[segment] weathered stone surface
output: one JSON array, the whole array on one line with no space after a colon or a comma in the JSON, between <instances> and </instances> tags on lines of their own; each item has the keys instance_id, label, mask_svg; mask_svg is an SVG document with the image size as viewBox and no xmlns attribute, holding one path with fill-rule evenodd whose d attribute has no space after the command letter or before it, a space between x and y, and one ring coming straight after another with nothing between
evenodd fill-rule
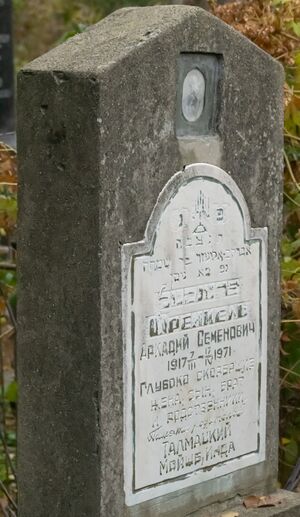
<instances>
[{"instance_id":1,"label":"weathered stone surface","mask_svg":"<svg viewBox=\"0 0 300 517\"><path fill-rule=\"evenodd\" d=\"M283 74L280 65L232 29L199 8L168 6L121 10L30 64L19 74L18 145L20 164L19 264L20 268L18 370L20 387L19 438L19 512L21 517L167 516L182 517L210 503L240 494L273 490L277 479L278 411L278 349L280 317L278 247L281 228L282 179L281 174ZM123 453L123 360L121 306L121 244L141 240L156 199L169 178L187 162L203 160L219 165L232 176L246 198L253 227L269 227L268 273L269 319L268 326L267 447L266 461L220 478L128 508L124 504ZM223 72L218 130L213 152L210 140L201 139L185 142L175 137L177 66L180 51L223 54Z\"/></svg>"}]
</instances>

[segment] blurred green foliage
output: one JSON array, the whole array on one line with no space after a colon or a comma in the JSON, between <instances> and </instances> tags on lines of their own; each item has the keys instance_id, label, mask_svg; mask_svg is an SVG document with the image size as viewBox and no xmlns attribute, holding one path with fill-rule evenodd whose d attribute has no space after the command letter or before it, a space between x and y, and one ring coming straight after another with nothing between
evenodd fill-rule
<instances>
[{"instance_id":1,"label":"blurred green foliage","mask_svg":"<svg viewBox=\"0 0 300 517\"><path fill-rule=\"evenodd\" d=\"M285 481L300 455L300 230L300 127L300 51L294 54L294 64L286 68L286 88L287 100L285 114L285 190L284 213L284 228L282 244L282 335L281 358L281 415L280 426L281 432L280 455L281 467L280 471L282 480ZM296 35L298 32L298 23L289 25Z\"/></svg>"},{"instance_id":2,"label":"blurred green foliage","mask_svg":"<svg viewBox=\"0 0 300 517\"><path fill-rule=\"evenodd\" d=\"M14 0L15 61L17 70L27 62L48 51L51 47L84 30L86 26L95 23L116 9L133 5L140 6L150 5L153 3L160 3L159 1L151 0L49 0L45 2L40 2L40 0Z\"/></svg>"}]
</instances>

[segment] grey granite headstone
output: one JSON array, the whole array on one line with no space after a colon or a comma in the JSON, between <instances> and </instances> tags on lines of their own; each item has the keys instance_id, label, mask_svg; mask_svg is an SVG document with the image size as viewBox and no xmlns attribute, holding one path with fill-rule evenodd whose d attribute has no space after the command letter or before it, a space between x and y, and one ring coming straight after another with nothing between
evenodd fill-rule
<instances>
[{"instance_id":1,"label":"grey granite headstone","mask_svg":"<svg viewBox=\"0 0 300 517\"><path fill-rule=\"evenodd\" d=\"M10 138L5 134L14 132L14 80L13 57L12 34L12 4L11 0L0 0L0 140Z\"/></svg>"},{"instance_id":2,"label":"grey granite headstone","mask_svg":"<svg viewBox=\"0 0 300 517\"><path fill-rule=\"evenodd\" d=\"M283 73L280 65L238 33L202 9L182 6L122 9L28 65L18 76L18 136L20 171L19 262L19 311L18 377L20 383L19 424L19 517L173 516L214 515L244 494L269 493L276 488L278 433L278 354L280 310L279 243L281 230L282 168ZM285 507L295 508L294 500Z\"/></svg>"}]
</instances>

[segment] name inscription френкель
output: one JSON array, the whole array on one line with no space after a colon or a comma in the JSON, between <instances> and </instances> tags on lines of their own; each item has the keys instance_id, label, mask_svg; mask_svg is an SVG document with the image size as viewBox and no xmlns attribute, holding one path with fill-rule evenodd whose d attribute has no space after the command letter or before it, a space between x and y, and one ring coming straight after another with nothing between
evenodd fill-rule
<instances>
[{"instance_id":1,"label":"name inscription \u0444\u0440\u0435\u043d\u043a\u0435\u043b\u044c","mask_svg":"<svg viewBox=\"0 0 300 517\"><path fill-rule=\"evenodd\" d=\"M205 164L195 164L174 175L163 190L148 223L144 242L123 245L123 317L125 346L124 369L125 397L125 444L124 451L126 499L128 506L184 487L211 479L264 460L265 449L266 377L266 296L267 282L266 253L267 229L251 229L248 209L242 194L228 174L217 167Z\"/></svg>"}]
</instances>

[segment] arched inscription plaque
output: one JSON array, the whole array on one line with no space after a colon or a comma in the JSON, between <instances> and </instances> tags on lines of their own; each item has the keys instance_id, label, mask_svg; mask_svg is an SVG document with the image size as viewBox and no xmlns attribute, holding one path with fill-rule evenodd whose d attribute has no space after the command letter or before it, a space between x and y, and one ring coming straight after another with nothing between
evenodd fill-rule
<instances>
[{"instance_id":1,"label":"arched inscription plaque","mask_svg":"<svg viewBox=\"0 0 300 517\"><path fill-rule=\"evenodd\" d=\"M124 245L122 250L124 350L124 453L126 502L130 505L224 475L264 460L265 456L267 284L266 250L267 242L267 228L252 229L248 209L242 193L227 173L217 167L205 164L195 164L174 175L162 191L148 223L143 241Z\"/></svg>"}]
</instances>

